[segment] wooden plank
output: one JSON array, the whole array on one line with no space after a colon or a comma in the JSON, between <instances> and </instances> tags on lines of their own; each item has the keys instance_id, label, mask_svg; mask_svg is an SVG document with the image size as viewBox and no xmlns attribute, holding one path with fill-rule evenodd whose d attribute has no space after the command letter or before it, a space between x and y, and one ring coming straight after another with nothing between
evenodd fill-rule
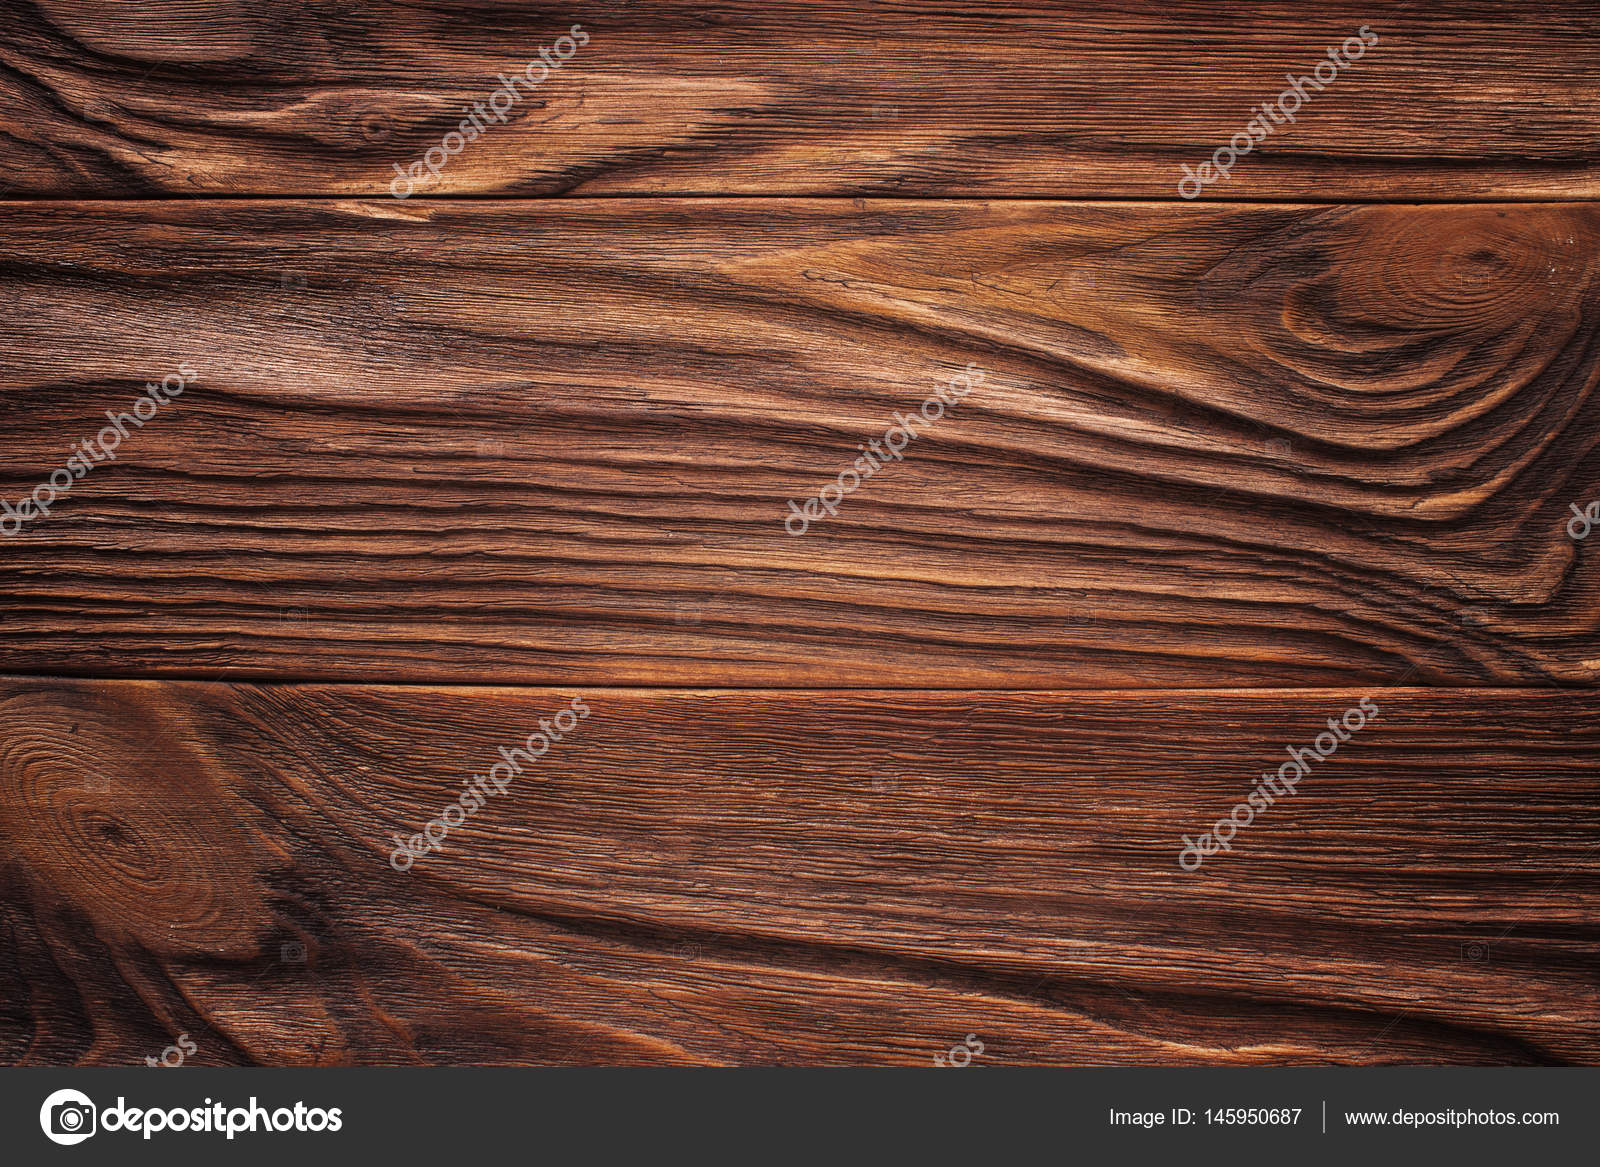
<instances>
[{"instance_id":1,"label":"wooden plank","mask_svg":"<svg viewBox=\"0 0 1600 1167\"><path fill-rule=\"evenodd\" d=\"M386 193L401 169L439 145L513 73L569 48L558 40L575 24L590 39L533 89L466 124L472 136L419 193L910 195L1177 198L1183 166L1198 167L1279 97L1265 139L1202 196L1217 199L1571 198L1600 195L1600 8L1592 3L1344 2L1316 5L1198 0L994 4L786 2L548 4L496 2L426 4L205 0L182 5L45 0L0 11L0 126L7 139L6 189L14 196L81 197ZM1318 89L1314 68L1365 30L1377 42ZM1287 83L1310 76L1303 107Z\"/></svg>"},{"instance_id":2,"label":"wooden plank","mask_svg":"<svg viewBox=\"0 0 1600 1167\"><path fill-rule=\"evenodd\" d=\"M1317 690L1131 694L457 689L9 680L0 691L1 966L15 986L0 1009L0 1054L9 1062L137 1063L187 1033L201 1062L921 1063L976 1034L985 1064L1409 1062L1599 1062L1600 702L1574 691ZM1291 748L1328 750L1303 779L1194 873L1179 868L1182 841L1229 812ZM477 774L506 784L417 860L392 841L424 830ZM1316 737L1364 700L1374 715L1332 747ZM555 741L495 775L502 747L526 749L542 718Z\"/></svg>"},{"instance_id":3,"label":"wooden plank","mask_svg":"<svg viewBox=\"0 0 1600 1167\"><path fill-rule=\"evenodd\" d=\"M20 503L97 433L116 448L0 547L0 660L10 671L92 675L644 684L1110 687L1383 683L1592 685L1600 674L1600 565L1566 528L1600 492L1595 206L1245 207L610 200L551 205L334 203L11 205L0 212L0 499ZM850 469L870 439L884 459L858 490L796 537L784 517ZM196 377L146 424L107 422L181 367ZM921 425L896 462L881 449L887 431L920 407L945 416ZM925 402L969 365L983 380L948 408Z\"/></svg>"}]
</instances>

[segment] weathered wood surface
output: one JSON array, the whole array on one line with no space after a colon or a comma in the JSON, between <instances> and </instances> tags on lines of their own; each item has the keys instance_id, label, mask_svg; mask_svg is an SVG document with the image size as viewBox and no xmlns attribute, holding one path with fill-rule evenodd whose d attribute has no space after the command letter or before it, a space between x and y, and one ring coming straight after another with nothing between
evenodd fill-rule
<instances>
[{"instance_id":1,"label":"weathered wood surface","mask_svg":"<svg viewBox=\"0 0 1600 1167\"><path fill-rule=\"evenodd\" d=\"M56 197L386 194L401 168L439 144L511 74L555 51L574 23L590 38L560 67L480 132L417 194L678 194L1010 196L1176 198L1183 165L1197 167L1282 93L1366 28L1377 42L1298 109L1203 198L1377 200L1600 196L1600 7L1593 3L1217 3L1207 0L981 4L792 2L547 4L516 2L413 4L208 0L175 3L41 0L0 10L0 127L7 141L2 193Z\"/></svg>"},{"instance_id":2,"label":"weathered wood surface","mask_svg":"<svg viewBox=\"0 0 1600 1167\"><path fill-rule=\"evenodd\" d=\"M456 689L17 680L0 689L1 966L0 1059L31 1062L136 1063L188 1034L198 1063L626 1062L927 1064L972 1033L985 1045L981 1064L1385 1062L1600 1062L1596 979L1600 706L1584 693L1426 690L1008 694ZM1180 840L1224 815L1291 746L1304 746L1365 695L1379 713L1197 873L1179 870ZM391 865L395 834L411 835L576 695L589 713L472 816L403 874Z\"/></svg>"},{"instance_id":3,"label":"weathered wood surface","mask_svg":"<svg viewBox=\"0 0 1600 1167\"><path fill-rule=\"evenodd\" d=\"M0 499L19 500L163 376L187 363L196 381L75 484L51 510L0 544L0 661L14 672L556 683L1083 687L1376 683L1592 685L1600 673L1600 560L1566 531L1573 511L1600 497L1596 206L1241 207L627 200L552 204L259 203L22 205L0 211ZM785 533L786 504L818 493L905 413L970 364L984 380L802 537Z\"/></svg>"},{"instance_id":4,"label":"weathered wood surface","mask_svg":"<svg viewBox=\"0 0 1600 1167\"><path fill-rule=\"evenodd\" d=\"M429 3L35 0L0 15L0 1064L140 1064L176 1048L203 1064L923 1064L974 1038L978 1064L1599 1063L1600 539L1570 533L1600 516L1600 5L1159 3ZM1286 757L1365 696L1382 712L1193 873L1179 859ZM1363 27L1375 43L1190 202L1178 182ZM462 791L545 718L563 735L500 795ZM965 369L940 418L880 466L888 429ZM867 481L797 538L784 515L852 467ZM493 91L544 49L569 56L499 120ZM475 813L421 860L393 850L464 795ZM47 516L14 511L53 471L66 476Z\"/></svg>"}]
</instances>

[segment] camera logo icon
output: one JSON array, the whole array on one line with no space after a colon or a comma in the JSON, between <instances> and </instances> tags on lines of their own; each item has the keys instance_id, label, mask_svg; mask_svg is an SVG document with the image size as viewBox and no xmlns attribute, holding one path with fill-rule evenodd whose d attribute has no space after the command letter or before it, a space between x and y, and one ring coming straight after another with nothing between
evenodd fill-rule
<instances>
[{"instance_id":1,"label":"camera logo icon","mask_svg":"<svg viewBox=\"0 0 1600 1167\"><path fill-rule=\"evenodd\" d=\"M87 1139L96 1133L96 1109L92 1100L82 1093L71 1089L63 1089L48 1095L41 1108L40 1119L42 1131L52 1141L61 1145L74 1145Z\"/></svg>"}]
</instances>

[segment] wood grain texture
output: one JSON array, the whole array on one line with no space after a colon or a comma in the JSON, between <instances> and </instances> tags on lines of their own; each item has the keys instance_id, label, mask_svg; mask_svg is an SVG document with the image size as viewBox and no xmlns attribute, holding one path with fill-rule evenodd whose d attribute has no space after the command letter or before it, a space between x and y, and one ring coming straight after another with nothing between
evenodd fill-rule
<instances>
[{"instance_id":1,"label":"wood grain texture","mask_svg":"<svg viewBox=\"0 0 1600 1167\"><path fill-rule=\"evenodd\" d=\"M1212 3L1206 0L991 4L790 2L545 4L506 0L401 4L314 0L32 1L0 10L0 127L8 141L4 186L12 196L82 197L387 193L395 173L458 126L465 108L579 22L593 38L505 124L466 148L425 193L907 195L1175 198L1182 164L1198 165L1326 52L1369 25L1381 42L1204 197L1357 200L1596 197L1600 187L1600 7L1592 3Z\"/></svg>"},{"instance_id":2,"label":"wood grain texture","mask_svg":"<svg viewBox=\"0 0 1600 1167\"><path fill-rule=\"evenodd\" d=\"M741 200L607 200L550 204L265 203L12 205L0 212L0 498L17 501L155 381L187 361L199 379L22 533L0 542L0 661L13 672L537 683L1082 687L1387 683L1592 685L1600 675L1600 565L1566 530L1572 507L1600 498L1597 206L1222 207ZM986 372L982 385L802 538L785 534L786 500L811 497L951 374L971 364Z\"/></svg>"},{"instance_id":3,"label":"wood grain texture","mask_svg":"<svg viewBox=\"0 0 1600 1167\"><path fill-rule=\"evenodd\" d=\"M413 832L575 694L565 691L12 680L0 690L0 832L4 835L0 970L11 985L0 1008L0 1059L34 1063L135 1063L189 1033L199 1063L923 1063L972 1032L985 1043L984 1064L1535 1063L1599 1062L1600 703L1575 692L1372 691L1379 715L1197 874L1178 869L1180 837L1227 813L1264 770L1367 694L1355 690L1126 694L582 690L587 717L406 875L390 867L391 835Z\"/></svg>"},{"instance_id":4,"label":"wood grain texture","mask_svg":"<svg viewBox=\"0 0 1600 1167\"><path fill-rule=\"evenodd\" d=\"M1600 1064L1600 538L1569 538L1571 514L1600 495L1600 4L1442 2L770 3L263 0L27 0L0 13L0 1064L138 1065L184 1042L190 1064L929 1064L972 1034L983 1065ZM1365 697L1382 711L1195 873L1178 859L1287 757ZM1177 182L1363 25L1378 41L1195 202ZM978 386L802 538L783 519L964 368ZM402 200L391 180L575 25L576 55ZM80 444L180 370L189 385L90 468ZM394 848L495 772L512 780L411 865ZM46 515L11 529L12 505L76 456L82 471ZM503 759L539 731L559 740L513 775Z\"/></svg>"}]
</instances>

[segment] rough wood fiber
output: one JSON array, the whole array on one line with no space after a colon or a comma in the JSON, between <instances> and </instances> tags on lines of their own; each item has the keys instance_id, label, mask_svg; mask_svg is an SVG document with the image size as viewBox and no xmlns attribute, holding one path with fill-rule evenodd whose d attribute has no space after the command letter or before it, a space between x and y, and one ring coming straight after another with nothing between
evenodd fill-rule
<instances>
[{"instance_id":1,"label":"rough wood fiber","mask_svg":"<svg viewBox=\"0 0 1600 1167\"><path fill-rule=\"evenodd\" d=\"M464 112L579 22L592 40L513 115L463 151L422 194L853 194L1175 198L1182 164L1198 165L1287 87L1365 25L1380 41L1204 197L1355 200L1594 197L1600 190L1600 7L1593 3L1216 3L1210 0L989 4L812 2L538 4L500 0L414 4L241 0L40 0L0 8L0 128L6 139L5 192L53 197L386 194L395 173L459 126Z\"/></svg>"},{"instance_id":2,"label":"rough wood fiber","mask_svg":"<svg viewBox=\"0 0 1600 1167\"><path fill-rule=\"evenodd\" d=\"M3 930L0 1059L54 1064L138 1062L187 1032L202 1063L620 1062L924 1064L971 1032L985 1042L984 1064L1383 1062L1547 1063L1600 1061L1599 949L1600 705L1572 692L1372 691L1379 715L1195 875L1178 869L1179 838L1224 815L1289 745L1305 745L1363 692L1008 693L582 691L589 716L406 875L389 866L393 832L412 833L574 694L568 691L12 681L0 690L0 816Z\"/></svg>"},{"instance_id":3,"label":"rough wood fiber","mask_svg":"<svg viewBox=\"0 0 1600 1167\"><path fill-rule=\"evenodd\" d=\"M32 204L0 212L0 498L17 501L161 376L188 362L199 379L21 534L2 542L0 653L12 672L617 683L1051 687L1392 682L1591 685L1600 674L1600 566L1567 532L1571 506L1600 498L1596 206L1241 207L611 200L559 204ZM812 496L949 375L971 363L984 383L804 537L785 534L786 501Z\"/></svg>"},{"instance_id":4,"label":"rough wood fiber","mask_svg":"<svg viewBox=\"0 0 1600 1167\"><path fill-rule=\"evenodd\" d=\"M10 507L164 375L194 369L189 388L16 537L0 508L0 1063L140 1064L184 1040L200 1064L927 1064L972 1034L983 1064L1600 1063L1600 566L1600 537L1569 539L1570 509L1600 502L1600 5L1508 3L623 3L33 0L0 6L0 504ZM780 524L940 382L970 364L982 385L802 539ZM1179 852L1363 695L1382 711L1197 872L1180 869ZM1379 41L1194 203L1179 200L1178 180L1362 25ZM578 693L590 715L406 874L390 852ZM402 202L392 179L574 23L588 36L572 61Z\"/></svg>"}]
</instances>

